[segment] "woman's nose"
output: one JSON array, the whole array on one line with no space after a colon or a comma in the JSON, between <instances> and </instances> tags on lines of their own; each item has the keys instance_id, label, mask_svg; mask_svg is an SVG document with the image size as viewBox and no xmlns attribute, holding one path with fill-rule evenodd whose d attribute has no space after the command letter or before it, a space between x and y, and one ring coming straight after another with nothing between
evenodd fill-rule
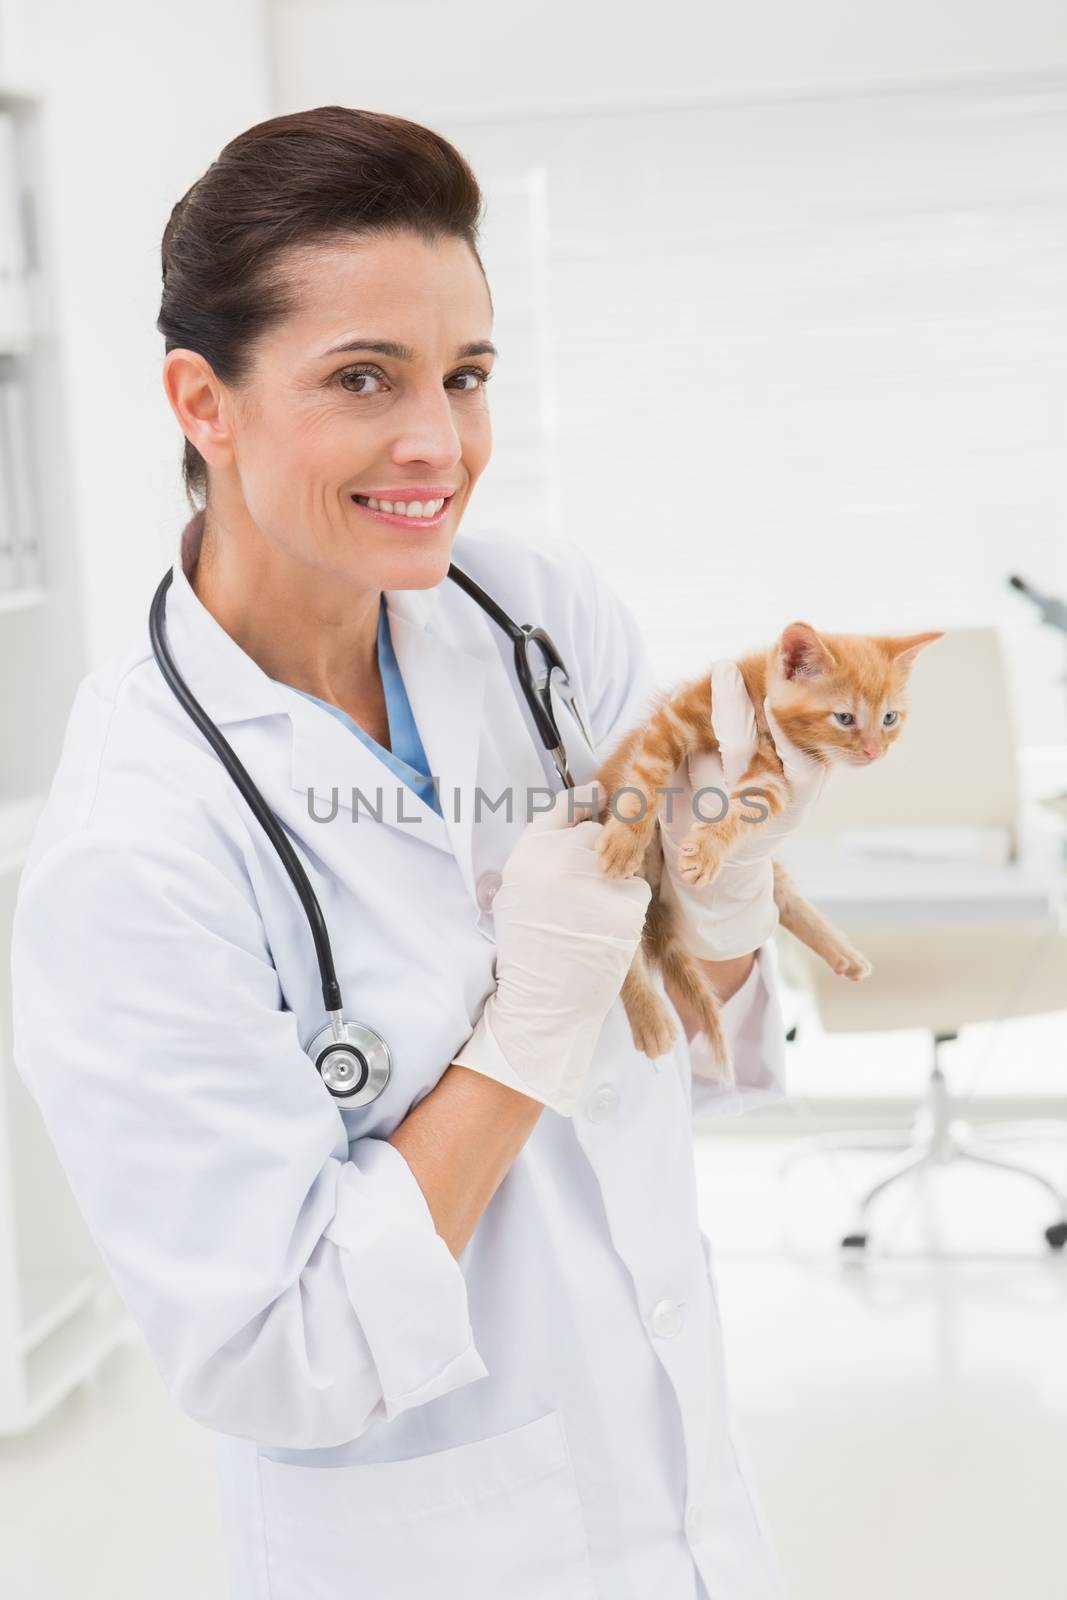
<instances>
[{"instance_id":1,"label":"woman's nose","mask_svg":"<svg viewBox=\"0 0 1067 1600\"><path fill-rule=\"evenodd\" d=\"M462 444L448 394L439 388L412 398L406 413L402 431L394 446L393 459L397 461L418 460L432 462L443 467L451 466L462 457Z\"/></svg>"}]
</instances>

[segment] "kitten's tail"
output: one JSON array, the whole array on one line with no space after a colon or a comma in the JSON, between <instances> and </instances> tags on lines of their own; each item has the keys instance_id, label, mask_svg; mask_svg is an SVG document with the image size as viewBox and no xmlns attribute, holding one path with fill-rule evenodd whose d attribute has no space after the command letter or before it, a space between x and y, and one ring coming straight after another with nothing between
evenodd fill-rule
<instances>
[{"instance_id":1,"label":"kitten's tail","mask_svg":"<svg viewBox=\"0 0 1067 1600\"><path fill-rule=\"evenodd\" d=\"M662 901L654 895L647 915L644 944L658 963L665 983L671 986L696 1015L719 1071L720 1080L726 1085L732 1085L736 1079L727 1036L722 1026L719 1000L698 963L682 946L674 929L673 921Z\"/></svg>"}]
</instances>

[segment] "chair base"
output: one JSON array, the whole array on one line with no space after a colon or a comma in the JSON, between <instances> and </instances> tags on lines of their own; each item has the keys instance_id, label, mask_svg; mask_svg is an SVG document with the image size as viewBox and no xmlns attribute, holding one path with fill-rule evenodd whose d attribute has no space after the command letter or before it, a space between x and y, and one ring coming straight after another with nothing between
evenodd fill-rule
<instances>
[{"instance_id":1,"label":"chair base","mask_svg":"<svg viewBox=\"0 0 1067 1600\"><path fill-rule=\"evenodd\" d=\"M928 1167L960 1161L1017 1173L1040 1185L1055 1203L1058 1218L1045 1229L1044 1238L1051 1249L1058 1251L1067 1246L1067 1198L1047 1177L1021 1161L1007 1159L994 1152L997 1142L1013 1139L1056 1136L1067 1139L1067 1124L1060 1119L992 1124L978 1132L972 1124L952 1116L952 1102L939 1061L940 1046L954 1034L935 1036L935 1056L927 1094L910 1131L866 1131L817 1135L803 1139L779 1164L780 1177L796 1162L821 1151L900 1150L903 1156L860 1200L852 1229L842 1237L841 1248L850 1253L861 1253L869 1242L868 1219L874 1201L896 1183Z\"/></svg>"}]
</instances>

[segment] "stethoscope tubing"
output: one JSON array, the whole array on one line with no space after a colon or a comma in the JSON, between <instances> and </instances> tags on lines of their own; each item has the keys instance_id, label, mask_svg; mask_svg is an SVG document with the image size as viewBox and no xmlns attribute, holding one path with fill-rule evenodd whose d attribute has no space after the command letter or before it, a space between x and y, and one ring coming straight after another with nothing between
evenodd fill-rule
<instances>
[{"instance_id":1,"label":"stethoscope tubing","mask_svg":"<svg viewBox=\"0 0 1067 1600\"><path fill-rule=\"evenodd\" d=\"M308 877L287 836L236 753L192 693L176 666L166 637L165 618L165 598L174 574L169 568L157 589L150 608L149 627L153 650L166 681L183 707L213 747L266 833L282 861L299 897L312 933L320 972L324 1007L328 1013L342 1011L342 1000L325 919Z\"/></svg>"},{"instance_id":2,"label":"stethoscope tubing","mask_svg":"<svg viewBox=\"0 0 1067 1600\"><path fill-rule=\"evenodd\" d=\"M173 569L167 569L155 592L149 612L149 632L153 651L163 677L183 708L216 752L278 854L300 900L312 935L320 974L324 1008L333 1020L334 1035L340 1040L344 1028L342 996L325 919L306 872L286 834L237 755L185 682L174 660L166 634L166 596L173 579ZM516 623L470 576L451 563L446 575L458 584L514 642L516 675L542 741L551 754L562 783L569 788L574 788L563 741L548 705L542 703L529 668L527 645L532 638L545 652L548 661L569 681L565 665L550 637L542 629ZM584 723L574 706L575 715L584 732ZM546 681L546 701L551 693Z\"/></svg>"}]
</instances>

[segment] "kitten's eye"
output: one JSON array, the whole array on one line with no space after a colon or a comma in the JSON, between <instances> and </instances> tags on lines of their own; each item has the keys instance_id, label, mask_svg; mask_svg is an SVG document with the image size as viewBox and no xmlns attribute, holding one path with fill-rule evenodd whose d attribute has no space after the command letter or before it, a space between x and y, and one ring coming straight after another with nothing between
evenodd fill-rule
<instances>
[{"instance_id":1,"label":"kitten's eye","mask_svg":"<svg viewBox=\"0 0 1067 1600\"><path fill-rule=\"evenodd\" d=\"M898 713L895 709L886 713L883 718L883 726L890 727L894 725L898 719Z\"/></svg>"},{"instance_id":2,"label":"kitten's eye","mask_svg":"<svg viewBox=\"0 0 1067 1600\"><path fill-rule=\"evenodd\" d=\"M846 727L851 726L855 720L853 713L843 712L834 712L833 715L836 721L842 726Z\"/></svg>"}]
</instances>

